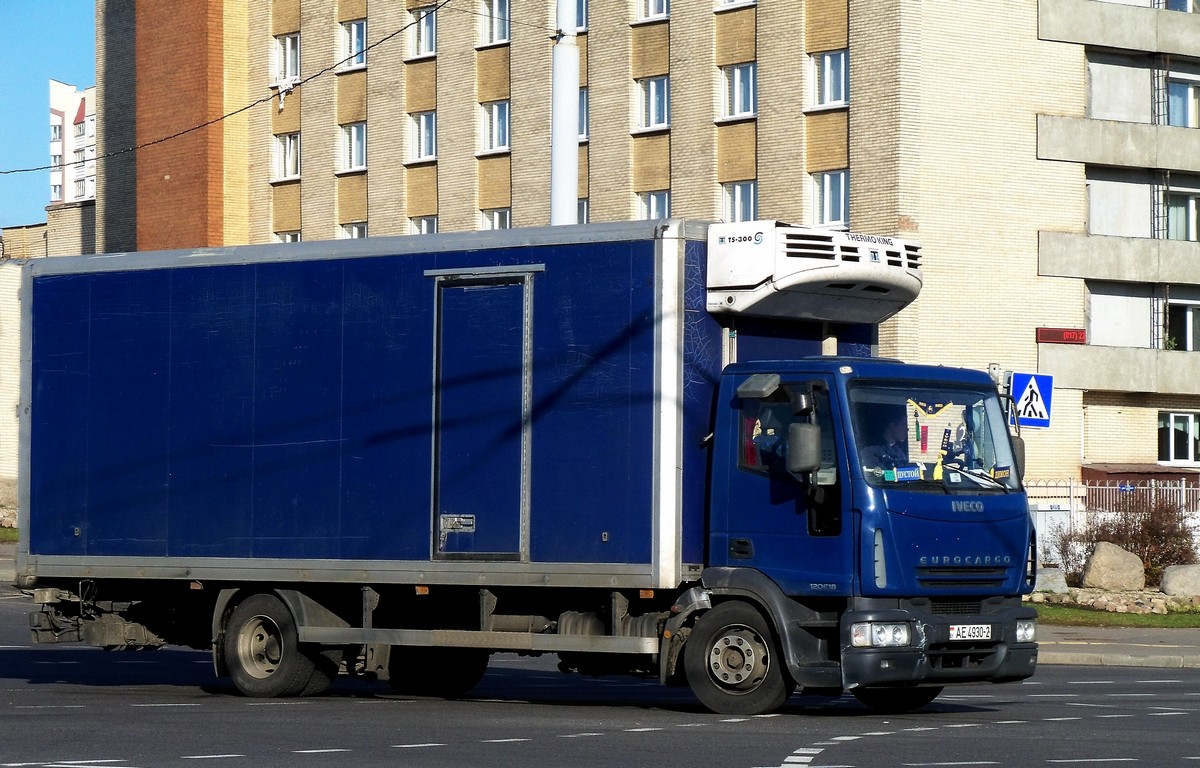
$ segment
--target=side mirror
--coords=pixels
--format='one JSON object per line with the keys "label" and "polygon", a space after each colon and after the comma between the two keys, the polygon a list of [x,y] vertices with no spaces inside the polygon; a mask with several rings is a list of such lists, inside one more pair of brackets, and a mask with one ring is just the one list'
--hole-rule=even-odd
{"label": "side mirror", "polygon": [[1025,444],[1024,440],[1020,435],[1011,436],[1011,440],[1017,474],[1019,478],[1024,479],[1024,474],[1026,455]]}
{"label": "side mirror", "polygon": [[786,467],[789,473],[796,475],[811,473],[820,468],[821,460],[820,428],[814,424],[802,422],[797,422],[790,424],[788,434]]}

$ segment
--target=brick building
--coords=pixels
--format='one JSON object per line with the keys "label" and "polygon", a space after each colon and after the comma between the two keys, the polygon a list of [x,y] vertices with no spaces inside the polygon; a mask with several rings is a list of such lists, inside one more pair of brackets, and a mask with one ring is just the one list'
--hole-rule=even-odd
{"label": "brick building", "polygon": [[[925,290],[916,304],[879,329],[878,352],[906,360],[1038,372],[1056,376],[1051,429],[1028,432],[1030,477],[1078,476],[1082,464],[1200,465],[1200,296],[1197,202],[1200,197],[1200,8],[1195,0],[1016,0],[1012,2],[795,0],[577,0],[581,57],[578,211],[591,222],[666,216],[712,219],[771,218],[917,238],[925,249]],[[552,3],[526,1],[232,0],[186,5],[97,1],[101,153],[183,135],[101,161],[96,228],[100,248],[108,251],[403,234],[548,224]],[[1070,345],[1036,340],[1037,328],[1069,329]]]}

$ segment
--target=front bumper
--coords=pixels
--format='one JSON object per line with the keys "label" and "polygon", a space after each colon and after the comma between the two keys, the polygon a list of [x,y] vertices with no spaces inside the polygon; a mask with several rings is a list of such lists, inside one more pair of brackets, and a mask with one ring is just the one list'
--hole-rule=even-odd
{"label": "front bumper", "polygon": [[[1016,632],[1017,619],[1036,619],[1036,611],[1021,606],[1018,598],[1010,606],[995,612],[978,615],[935,615],[899,608],[854,610],[847,613],[841,623],[843,686],[847,688],[878,686],[938,685],[973,682],[1009,682],[1029,678],[1036,669],[1038,650],[1037,642],[1018,642]],[[850,628],[855,622],[909,622],[911,629],[911,644],[903,647],[854,647],[850,640]],[[991,625],[991,640],[950,640],[950,627],[956,624]]]}

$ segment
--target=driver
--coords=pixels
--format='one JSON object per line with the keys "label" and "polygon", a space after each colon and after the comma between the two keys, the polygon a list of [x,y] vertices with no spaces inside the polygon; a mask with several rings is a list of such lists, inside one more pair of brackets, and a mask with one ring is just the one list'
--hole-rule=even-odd
{"label": "driver", "polygon": [[863,465],[867,467],[892,468],[909,463],[909,456],[907,442],[906,420],[902,414],[891,418],[884,426],[881,442],[866,447],[862,453]]}

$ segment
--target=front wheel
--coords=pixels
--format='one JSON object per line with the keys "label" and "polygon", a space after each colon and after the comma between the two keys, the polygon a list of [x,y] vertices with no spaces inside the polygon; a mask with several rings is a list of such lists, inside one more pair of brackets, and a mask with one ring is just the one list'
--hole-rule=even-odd
{"label": "front wheel", "polygon": [[714,712],[733,715],[753,715],[771,712],[783,705],[795,687],[785,673],[767,622],[759,611],[747,603],[734,601],[720,604],[700,617],[684,645],[684,665],[689,685],[702,704]]}
{"label": "front wheel", "polygon": [[285,604],[273,594],[261,593],[252,595],[237,605],[230,616],[224,638],[226,663],[235,686],[246,696],[266,698],[296,696],[317,691],[308,689],[317,669],[312,658],[301,651],[295,621]]}
{"label": "front wheel", "polygon": [[861,703],[873,709],[887,713],[900,713],[914,711],[921,708],[930,703],[942,692],[943,687],[922,687],[920,688],[857,688],[852,690],[853,695]]}

